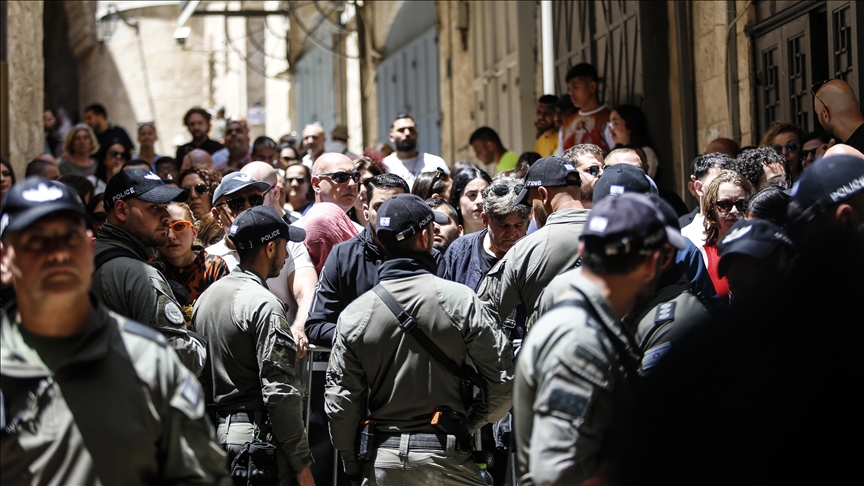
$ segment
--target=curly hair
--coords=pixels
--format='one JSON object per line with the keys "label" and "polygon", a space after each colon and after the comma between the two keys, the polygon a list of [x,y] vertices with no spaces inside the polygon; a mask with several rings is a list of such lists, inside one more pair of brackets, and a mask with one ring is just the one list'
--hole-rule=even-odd
{"label": "curly hair", "polygon": [[191,166],[179,175],[178,182],[181,182],[187,175],[194,174],[198,175],[210,189],[210,194],[212,194],[221,182],[223,175],[219,172],[207,166]]}
{"label": "curly hair", "polygon": [[730,168],[741,174],[750,181],[754,188],[759,186],[759,182],[764,174],[763,166],[778,164],[783,165],[788,172],[786,165],[786,159],[772,148],[768,147],[760,147],[760,148],[745,150],[733,161]]}
{"label": "curly hair", "polygon": [[799,146],[803,143],[807,135],[799,126],[791,123],[781,121],[773,122],[773,124],[765,134],[759,144],[759,147],[770,147],[773,145],[773,141],[776,136],[783,133],[795,133],[798,138]]}
{"label": "curly hair", "polygon": [[732,170],[723,170],[718,175],[710,184],[706,190],[703,202],[702,209],[704,216],[704,225],[706,236],[706,246],[716,245],[719,238],[719,227],[716,206],[720,186],[725,183],[730,183],[742,188],[748,197],[753,191],[753,186],[746,178],[737,172]]}

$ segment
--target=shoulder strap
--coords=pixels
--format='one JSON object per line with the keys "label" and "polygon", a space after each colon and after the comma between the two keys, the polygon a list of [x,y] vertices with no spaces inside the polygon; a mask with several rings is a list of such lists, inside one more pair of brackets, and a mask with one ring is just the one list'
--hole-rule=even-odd
{"label": "shoulder strap", "polygon": [[94,272],[106,263],[117,258],[126,257],[141,261],[140,258],[134,253],[126,248],[118,247],[114,247],[102,252],[95,256],[94,263]]}
{"label": "shoulder strap", "polygon": [[[42,400],[46,393],[54,384],[53,377],[49,376],[42,379],[38,384],[35,392],[29,392],[24,408],[20,410],[10,419],[8,423],[5,420],[5,410],[3,410],[3,419],[0,419],[3,427],[1,431],[4,437],[13,435],[17,432],[18,424],[27,413],[36,409],[40,406]],[[1,398],[3,393],[0,393]]]}
{"label": "shoulder strap", "polygon": [[[629,351],[623,341],[612,331],[587,299],[583,292],[579,291],[586,300],[568,299],[560,302],[552,307],[565,306],[575,306],[583,309],[594,317],[600,325],[604,333],[611,342],[617,353],[625,370],[627,378],[631,385],[635,385],[640,375],[638,370],[641,364],[637,358]],[[631,341],[630,345],[635,350],[639,350]]]}
{"label": "shoulder strap", "polygon": [[404,310],[390,293],[379,283],[372,289],[379,297],[398,320],[402,330],[413,337],[433,358],[459,378],[463,380],[468,379],[457,364],[438,346],[430,339],[423,330],[419,328],[415,319],[404,311]]}

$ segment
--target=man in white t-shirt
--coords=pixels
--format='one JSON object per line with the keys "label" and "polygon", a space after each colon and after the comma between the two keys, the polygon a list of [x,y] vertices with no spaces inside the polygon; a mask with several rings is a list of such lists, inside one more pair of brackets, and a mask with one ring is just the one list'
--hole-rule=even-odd
{"label": "man in white t-shirt", "polygon": [[327,139],[323,126],[317,121],[305,126],[302,132],[302,144],[306,152],[302,159],[302,163],[312,171],[315,162],[324,152]]}
{"label": "man in white t-shirt", "polygon": [[446,163],[441,157],[427,153],[421,153],[416,150],[418,135],[415,120],[410,115],[401,114],[392,122],[389,138],[396,146],[396,151],[383,159],[383,161],[390,173],[400,176],[407,182],[409,189],[413,186],[413,182],[420,173],[434,171],[439,167],[449,175],[449,168]]}
{"label": "man in white t-shirt", "polygon": [[[309,343],[304,329],[315,288],[317,284],[317,274],[307,250],[303,242],[288,241],[287,246],[289,256],[285,261],[279,276],[267,280],[267,288],[285,305],[286,315],[291,325],[292,334],[298,347],[298,357],[304,357]],[[231,270],[239,264],[239,259],[236,251],[227,236],[228,230],[237,216],[246,209],[268,202],[271,185],[264,181],[260,181],[246,171],[227,174],[214,192],[212,214],[220,226],[226,229],[226,238],[206,248],[207,253],[220,256]],[[262,168],[254,162],[248,172],[258,173]],[[284,214],[283,210],[268,203],[280,214]],[[267,163],[259,163],[266,167]]]}

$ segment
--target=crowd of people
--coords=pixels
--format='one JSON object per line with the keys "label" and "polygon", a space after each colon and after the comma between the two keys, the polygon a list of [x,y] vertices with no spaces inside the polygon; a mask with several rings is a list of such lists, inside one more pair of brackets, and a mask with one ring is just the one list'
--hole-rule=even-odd
{"label": "crowd of people", "polygon": [[[568,94],[540,96],[535,108],[536,150],[516,155],[491,127],[480,127],[467,138],[477,162],[449,162],[418,149],[418,126],[411,115],[398,115],[390,127],[389,142],[355,155],[347,150],[347,129],[308,124],[300,135],[250,140],[248,122],[240,115],[212,117],[206,109],[190,108],[183,120],[193,140],[170,156],[156,154],[157,129],[152,122],[138,124],[137,147],[98,103],[85,109],[85,121],[58,134],[53,112],[46,112],[45,153],[35,157],[19,180],[5,159],[0,167],[2,261],[2,482],[75,483],[203,482],[244,484],[253,477],[281,484],[329,484],[333,472],[316,470],[313,452],[322,444],[340,451],[343,479],[353,484],[674,484],[733,481],[748,473],[763,482],[792,473],[830,478],[839,471],[807,467],[801,441],[829,445],[815,457],[850,457],[832,446],[843,421],[856,414],[847,391],[858,330],[838,327],[864,293],[864,117],[851,87],[840,79],[813,85],[814,109],[824,130],[807,135],[792,123],[776,122],[756,147],[739,147],[732,139],[714,139],[690,165],[687,188],[698,203],[694,208],[654,182],[663,160],[648,136],[649,117],[634,105],[607,106],[599,101],[596,68],[579,63],[566,76]],[[314,396],[302,370],[312,348],[329,361],[323,395]],[[314,433],[305,409],[322,400],[330,435]],[[821,427],[792,431],[821,411]]]}

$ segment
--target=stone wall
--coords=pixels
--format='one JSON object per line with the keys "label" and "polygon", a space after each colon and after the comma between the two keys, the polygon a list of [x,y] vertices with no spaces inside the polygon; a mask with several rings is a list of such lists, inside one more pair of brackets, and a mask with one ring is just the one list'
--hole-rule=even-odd
{"label": "stone wall", "polygon": [[43,152],[43,88],[44,84],[43,35],[43,1],[9,1],[7,5],[8,24],[7,28],[8,94],[8,115],[9,159],[19,180],[23,177],[26,165],[35,156]]}

